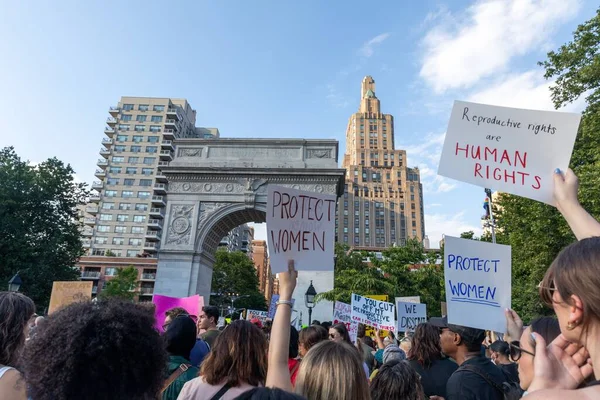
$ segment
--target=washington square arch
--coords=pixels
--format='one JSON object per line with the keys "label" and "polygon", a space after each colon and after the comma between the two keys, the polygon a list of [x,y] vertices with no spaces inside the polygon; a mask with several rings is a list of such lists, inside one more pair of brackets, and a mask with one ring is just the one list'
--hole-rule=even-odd
{"label": "washington square arch", "polygon": [[[160,168],[168,182],[165,220],[158,260],[159,265],[154,293],[174,297],[183,297],[195,294],[202,294],[207,304],[211,292],[212,270],[215,260],[215,252],[220,241],[231,229],[248,222],[265,222],[266,216],[267,187],[271,184],[339,196],[343,195],[345,170],[338,168],[338,142],[333,140],[273,139],[238,139],[218,138],[214,139],[176,139],[175,159]],[[333,272],[328,277],[318,290],[324,291],[333,288]],[[302,299],[304,282],[301,272],[295,296]]]}

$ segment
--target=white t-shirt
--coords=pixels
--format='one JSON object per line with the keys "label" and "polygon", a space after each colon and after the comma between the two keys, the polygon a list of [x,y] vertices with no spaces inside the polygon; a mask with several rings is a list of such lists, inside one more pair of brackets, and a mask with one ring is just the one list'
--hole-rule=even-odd
{"label": "white t-shirt", "polygon": [[[211,385],[205,382],[203,377],[198,377],[189,381],[185,384],[178,397],[178,400],[210,400],[224,386],[225,382],[218,385]],[[221,400],[233,400],[237,397],[245,392],[253,389],[253,386],[247,384],[243,384],[237,387],[231,387],[221,398]]]}

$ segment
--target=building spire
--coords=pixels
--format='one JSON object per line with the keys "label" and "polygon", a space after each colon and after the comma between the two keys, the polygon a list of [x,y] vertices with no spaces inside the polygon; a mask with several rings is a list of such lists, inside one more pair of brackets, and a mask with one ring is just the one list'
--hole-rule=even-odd
{"label": "building spire", "polygon": [[375,94],[375,83],[374,79],[370,76],[365,76],[362,81],[361,88],[361,101],[360,105],[359,112],[363,113],[376,114],[380,114],[380,103]]}

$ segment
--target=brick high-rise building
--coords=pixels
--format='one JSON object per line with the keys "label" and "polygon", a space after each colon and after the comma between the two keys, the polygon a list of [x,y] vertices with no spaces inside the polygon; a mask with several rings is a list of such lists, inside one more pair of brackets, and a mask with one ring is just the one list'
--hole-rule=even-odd
{"label": "brick high-rise building", "polygon": [[362,80],[360,110],[349,118],[346,134],[346,151],[343,161],[343,166],[346,170],[346,190],[338,205],[338,218],[336,222],[336,235],[339,242],[358,248],[382,249],[393,245],[404,245],[409,237],[423,241],[425,234],[422,187],[418,168],[408,168],[406,150],[396,150],[394,140],[394,120],[392,115],[381,113],[380,101],[375,94],[375,82],[370,75]]}
{"label": "brick high-rise building", "polygon": [[258,278],[260,292],[264,295],[267,300],[270,300],[271,295],[270,290],[272,286],[269,281],[271,276],[268,256],[267,251],[267,242],[263,240],[252,240],[252,246],[253,252],[252,257],[256,270]]}

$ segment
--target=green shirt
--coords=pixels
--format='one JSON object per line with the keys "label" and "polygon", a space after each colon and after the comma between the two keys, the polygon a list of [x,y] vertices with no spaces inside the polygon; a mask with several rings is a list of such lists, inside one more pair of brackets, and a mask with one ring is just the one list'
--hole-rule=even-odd
{"label": "green shirt", "polygon": [[201,338],[205,341],[207,342],[211,349],[212,350],[215,341],[218,336],[219,336],[220,332],[219,330],[208,330],[208,331],[202,334],[201,333]]}
{"label": "green shirt", "polygon": [[[199,369],[193,366],[189,366],[187,371],[183,372],[163,393],[162,400],[176,400],[185,383],[199,376]],[[170,356],[165,373],[165,379],[168,379],[175,370],[178,369],[181,364],[191,364],[191,362],[183,357],[179,356]]]}

